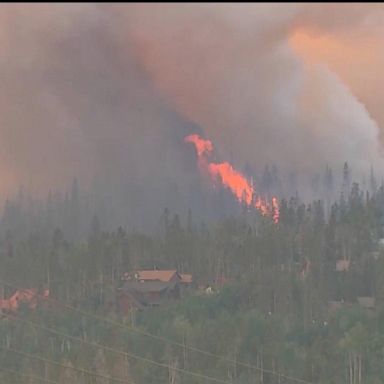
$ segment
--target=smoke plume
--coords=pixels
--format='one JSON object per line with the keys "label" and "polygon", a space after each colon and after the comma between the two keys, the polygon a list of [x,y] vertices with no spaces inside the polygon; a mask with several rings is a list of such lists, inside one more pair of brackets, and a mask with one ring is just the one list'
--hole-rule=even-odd
{"label": "smoke plume", "polygon": [[97,196],[125,208],[119,211],[121,222],[128,216],[137,218],[172,205],[182,209],[200,197],[199,177],[191,149],[184,143],[184,137],[195,132],[211,138],[221,160],[226,159],[241,169],[248,165],[257,173],[269,162],[288,172],[293,170],[308,174],[328,164],[340,168],[346,160],[356,172],[366,172],[372,165],[382,173],[383,165],[379,137],[384,118],[380,103],[384,95],[383,72],[384,54],[380,49],[384,39],[384,11],[378,5],[276,4],[65,4],[19,5],[3,4],[0,8],[0,158],[1,194],[4,198],[22,183],[34,193],[43,194],[50,188],[60,188],[76,177]]}

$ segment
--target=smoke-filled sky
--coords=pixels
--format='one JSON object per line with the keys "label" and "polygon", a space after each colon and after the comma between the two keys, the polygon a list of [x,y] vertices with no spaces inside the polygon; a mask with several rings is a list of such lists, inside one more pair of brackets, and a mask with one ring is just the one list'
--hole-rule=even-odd
{"label": "smoke-filled sky", "polygon": [[194,173],[193,152],[182,140],[185,135],[197,132],[212,140],[219,158],[231,161],[241,169],[247,164],[256,169],[272,162],[285,169],[310,172],[328,164],[340,167],[346,159],[355,170],[369,170],[372,163],[380,171],[384,170],[380,138],[384,125],[384,109],[380,106],[384,97],[384,5],[378,4],[153,4],[1,4],[0,12],[0,194],[4,195],[21,183],[38,193],[46,193],[48,188],[64,186],[75,176],[92,186],[122,183],[131,192],[149,200],[152,192],[160,196],[169,188],[188,190],[189,186],[199,181]]}

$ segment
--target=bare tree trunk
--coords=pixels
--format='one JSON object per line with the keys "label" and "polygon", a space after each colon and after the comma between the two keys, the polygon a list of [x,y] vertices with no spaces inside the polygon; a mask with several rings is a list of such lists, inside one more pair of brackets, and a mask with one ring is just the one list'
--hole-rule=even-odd
{"label": "bare tree trunk", "polygon": [[69,285],[67,282],[66,287],[66,300],[68,304],[70,297],[69,288],[70,290]]}
{"label": "bare tree trunk", "polygon": [[187,351],[186,338],[184,333],[183,336],[183,365],[184,369],[186,369],[188,364],[187,361]]}
{"label": "bare tree trunk", "polygon": [[177,373],[176,369],[178,365],[178,362],[176,358],[175,360],[171,360],[169,364],[169,384],[176,384],[177,380]]}
{"label": "bare tree trunk", "polygon": [[359,384],[361,384],[361,355],[360,353],[358,357],[359,361],[358,359],[359,365]]}
{"label": "bare tree trunk", "polygon": [[50,286],[50,269],[48,264],[47,269],[47,287],[50,292],[51,287]]}
{"label": "bare tree trunk", "polygon": [[264,374],[263,365],[263,360],[262,353],[261,351],[260,358],[260,383],[263,383],[264,381],[264,377],[263,372]]}
{"label": "bare tree trunk", "polygon": [[[0,300],[4,300],[5,298],[5,293],[4,284],[0,284]],[[3,309],[2,311],[2,307],[0,307],[0,315],[2,315]]]}
{"label": "bare tree trunk", "polygon": [[237,354],[236,347],[235,345],[234,356],[234,378],[236,381],[237,375]]}
{"label": "bare tree trunk", "polygon": [[102,349],[99,349],[96,353],[95,359],[94,360],[95,370],[98,375],[99,375],[96,379],[96,384],[108,384],[109,382],[109,375],[105,356]]}
{"label": "bare tree trunk", "polygon": [[82,292],[82,297],[84,297],[86,293],[86,273],[84,269],[83,273],[83,277]]}
{"label": "bare tree trunk", "polygon": [[44,377],[46,381],[49,380],[48,369],[48,365],[45,361],[44,366]]}
{"label": "bare tree trunk", "polygon": [[102,303],[103,299],[103,275],[101,272],[100,279],[100,303]]}

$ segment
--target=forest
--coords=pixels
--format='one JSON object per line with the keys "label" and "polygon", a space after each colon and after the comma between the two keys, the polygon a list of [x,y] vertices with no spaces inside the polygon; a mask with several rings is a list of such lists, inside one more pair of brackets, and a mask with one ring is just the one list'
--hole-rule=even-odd
{"label": "forest", "polygon": [[[184,217],[166,207],[160,217],[153,217],[157,230],[149,233],[122,226],[106,229],[100,215],[92,211],[86,200],[79,197],[79,187],[76,180],[65,199],[49,194],[45,202],[37,205],[21,194],[5,203],[0,226],[0,284],[3,298],[9,298],[17,289],[49,290],[49,298],[39,300],[34,308],[21,304],[17,312],[3,311],[0,322],[0,383],[76,383],[195,384],[222,383],[245,384],[278,383],[371,384],[384,382],[384,244],[384,188],[371,177],[369,189],[351,181],[345,164],[340,182],[341,190],[331,202],[327,197],[304,203],[298,195],[280,200],[280,215],[278,224],[245,206],[208,222],[195,217],[193,208]],[[117,310],[116,293],[121,286],[123,273],[139,269],[173,269],[193,275],[194,286],[183,299],[154,308],[122,314]],[[328,167],[323,185],[331,187],[332,177]],[[214,288],[210,295],[204,289],[208,284]],[[79,212],[88,212],[85,219],[79,217]]]}

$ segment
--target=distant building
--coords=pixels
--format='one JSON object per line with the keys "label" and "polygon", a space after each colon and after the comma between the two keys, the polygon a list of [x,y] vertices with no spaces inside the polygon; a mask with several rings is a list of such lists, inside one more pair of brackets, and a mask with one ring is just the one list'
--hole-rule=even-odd
{"label": "distant building", "polygon": [[336,262],[336,271],[339,272],[348,271],[350,267],[350,260],[342,259],[341,259]]}
{"label": "distant building", "polygon": [[382,238],[378,240],[378,246],[380,250],[384,250],[384,238]]}
{"label": "distant building", "polygon": [[300,272],[299,274],[301,279],[304,279],[310,271],[311,263],[307,258],[304,258],[304,259],[300,267]]}
{"label": "distant building", "polygon": [[369,309],[373,309],[375,306],[375,298],[373,297],[357,297],[358,304],[365,308]]}
{"label": "distant building", "polygon": [[118,294],[118,308],[121,313],[126,314],[132,309],[143,309],[147,307],[159,306],[166,303],[180,298],[184,289],[191,286],[192,282],[192,275],[186,274],[180,274],[175,270],[143,270],[130,273],[126,273],[123,277],[124,283]]}
{"label": "distant building", "polygon": [[380,258],[381,252],[379,251],[372,251],[371,254],[374,259],[377,260]]}
{"label": "distant building", "polygon": [[192,284],[193,282],[192,275],[190,274],[180,274],[181,278],[181,284],[187,285],[188,286]]}
{"label": "distant building", "polygon": [[347,304],[343,301],[329,301],[328,304],[328,310],[331,312],[333,312],[344,307]]}
{"label": "distant building", "polygon": [[37,307],[39,300],[45,299],[49,297],[49,290],[45,289],[40,295],[38,290],[34,288],[30,289],[17,290],[12,294],[10,298],[6,299],[0,299],[0,310],[7,312],[17,312],[20,306],[24,304],[27,305],[30,309],[34,309]]}
{"label": "distant building", "polygon": [[214,287],[217,289],[220,289],[224,287],[225,285],[229,283],[229,279],[223,276],[219,276],[215,279],[214,283]]}

